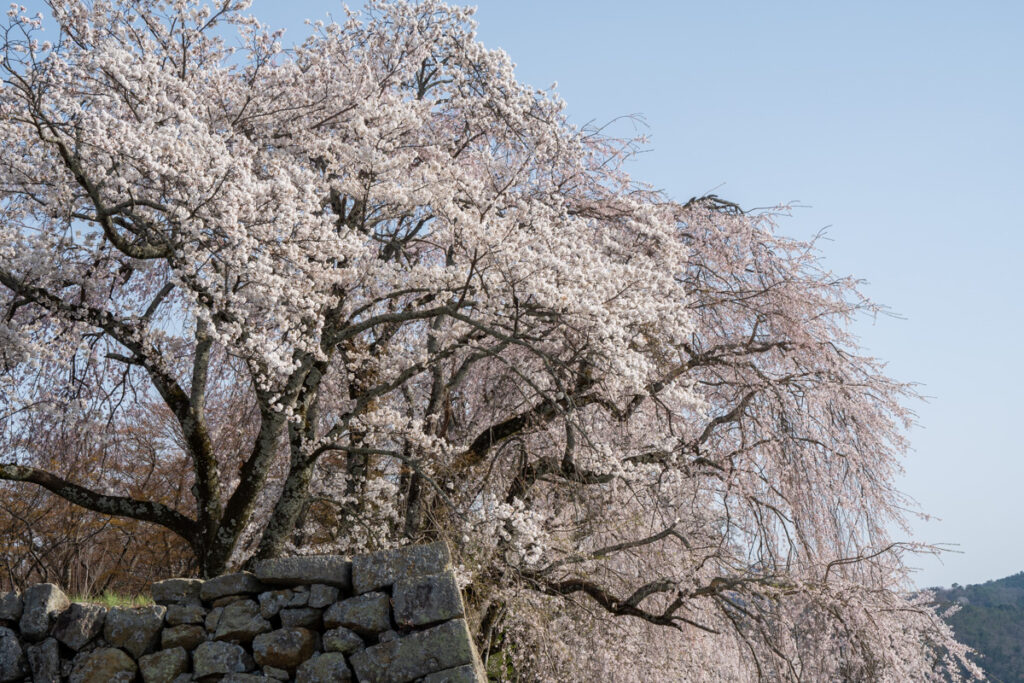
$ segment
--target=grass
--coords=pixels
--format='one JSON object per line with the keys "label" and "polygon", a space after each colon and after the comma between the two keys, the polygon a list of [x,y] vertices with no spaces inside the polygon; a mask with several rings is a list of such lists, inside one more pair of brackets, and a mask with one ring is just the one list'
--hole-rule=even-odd
{"label": "grass", "polygon": [[154,604],[152,598],[147,595],[127,595],[121,594],[111,591],[105,591],[102,595],[96,596],[75,595],[71,597],[71,602],[75,602],[95,604],[101,605],[108,608],[117,607],[140,607]]}

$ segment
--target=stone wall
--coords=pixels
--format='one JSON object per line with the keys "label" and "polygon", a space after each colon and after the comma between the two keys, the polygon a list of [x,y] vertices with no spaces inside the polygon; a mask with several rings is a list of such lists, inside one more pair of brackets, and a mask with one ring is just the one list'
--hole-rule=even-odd
{"label": "stone wall", "polygon": [[0,683],[12,681],[99,683],[142,681],[149,683],[292,681],[300,683],[359,681],[389,683],[481,683],[486,680],[465,621],[462,600],[451,569],[450,553],[443,543],[433,543],[349,558],[330,556],[280,558],[257,563],[252,571],[225,575],[204,581],[184,578],[166,580],[152,585],[153,606],[113,608],[70,602],[59,588],[51,584],[34,585],[22,594],[0,592]]}

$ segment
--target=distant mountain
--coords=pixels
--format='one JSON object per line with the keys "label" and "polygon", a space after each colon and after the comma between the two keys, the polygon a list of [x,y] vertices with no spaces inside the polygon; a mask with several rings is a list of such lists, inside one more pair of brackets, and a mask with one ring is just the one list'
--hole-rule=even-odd
{"label": "distant mountain", "polygon": [[955,583],[949,589],[933,589],[941,605],[960,604],[962,608],[948,619],[959,640],[977,650],[981,656],[978,661],[995,683],[1024,683],[1024,572],[1012,576],[975,585],[961,586]]}

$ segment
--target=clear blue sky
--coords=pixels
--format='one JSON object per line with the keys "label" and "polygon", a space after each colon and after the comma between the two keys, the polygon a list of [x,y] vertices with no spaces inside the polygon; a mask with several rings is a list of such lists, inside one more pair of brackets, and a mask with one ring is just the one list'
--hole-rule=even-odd
{"label": "clear blue sky", "polygon": [[[624,114],[642,113],[648,123],[652,149],[634,164],[633,174],[682,199],[711,190],[751,208],[795,200],[806,206],[781,226],[786,234],[805,238],[830,225],[825,255],[832,270],[868,279],[867,293],[906,318],[864,322],[858,330],[871,353],[889,360],[892,375],[919,384],[931,401],[917,406],[921,424],[911,435],[914,446],[901,487],[940,520],[914,525],[920,541],[958,544],[962,554],[947,554],[941,563],[921,557],[918,585],[973,583],[1024,571],[1024,548],[1016,531],[1024,522],[1024,453],[1016,423],[1023,418],[1024,366],[1021,361],[1024,228],[1020,207],[1024,182],[1024,2],[733,2],[480,0],[477,18],[482,42],[510,53],[522,81],[544,88],[556,80],[574,121],[605,121]],[[303,32],[302,19],[339,11],[334,2],[255,0],[252,12],[267,23],[291,27],[291,38]]]}
{"label": "clear blue sky", "polygon": [[[941,562],[920,558],[919,586],[975,583],[1024,571],[1024,549],[1017,530],[1024,519],[1024,454],[1016,422],[1022,419],[1024,372],[1021,360],[1024,228],[1019,205],[1024,179],[1024,2],[965,2],[732,2],[479,0],[480,40],[511,55],[521,80],[543,88],[556,80],[574,121],[607,121],[626,113],[645,116],[652,147],[632,168],[634,174],[682,200],[710,190],[750,208],[794,200],[806,206],[781,225],[783,233],[805,238],[830,225],[825,262],[836,272],[866,278],[868,294],[906,318],[866,321],[857,327],[868,350],[890,362],[891,375],[920,383],[930,402],[916,406],[922,426],[911,433],[914,448],[900,486],[939,520],[914,525],[919,541],[959,544],[960,554],[947,554]],[[255,0],[252,12],[266,24],[287,27],[292,41],[304,35],[303,19],[342,14],[340,3],[323,0]]]}

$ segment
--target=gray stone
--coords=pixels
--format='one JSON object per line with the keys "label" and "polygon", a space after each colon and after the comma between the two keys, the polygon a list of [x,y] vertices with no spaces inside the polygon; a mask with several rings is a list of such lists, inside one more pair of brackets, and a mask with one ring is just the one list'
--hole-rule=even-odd
{"label": "gray stone", "polygon": [[109,610],[105,619],[103,634],[105,639],[110,645],[124,649],[137,659],[154,648],[158,642],[166,608],[158,605],[131,608],[123,607],[116,607]]}
{"label": "gray stone", "polygon": [[193,671],[196,678],[200,679],[206,676],[221,675],[232,673],[241,673],[252,671],[255,667],[252,658],[243,647],[237,644],[223,641],[208,641],[199,645],[193,652]]}
{"label": "gray stone", "polygon": [[296,675],[296,683],[349,683],[352,679],[352,674],[343,654],[334,652],[314,656],[299,666]]}
{"label": "gray stone", "polygon": [[338,601],[340,596],[340,592],[338,588],[322,584],[315,584],[310,587],[308,602],[308,607],[319,608],[324,608]]}
{"label": "gray stone", "polygon": [[23,611],[19,624],[19,629],[23,638],[32,641],[38,641],[46,637],[57,615],[69,607],[70,603],[66,595],[55,584],[46,583],[30,586],[22,596],[24,603]]}
{"label": "gray stone", "polygon": [[101,605],[77,603],[72,603],[70,607],[57,616],[53,629],[53,635],[62,643],[73,650],[78,651],[101,633],[104,625],[107,609]]}
{"label": "gray stone", "polygon": [[173,578],[151,584],[151,592],[154,602],[165,605],[178,604],[197,604],[200,600],[200,591],[203,584],[203,580],[191,578]]}
{"label": "gray stone", "polygon": [[183,647],[175,647],[170,649],[165,649],[139,658],[139,666],[141,674],[145,683],[171,683],[182,674],[188,672],[189,664],[189,655]]}
{"label": "gray stone", "polygon": [[385,593],[367,593],[335,603],[324,614],[324,626],[329,629],[341,626],[348,628],[364,636],[371,636],[386,630],[390,629],[389,598]]}
{"label": "gray stone", "polygon": [[173,604],[167,606],[167,610],[165,614],[165,621],[168,625],[175,626],[185,624],[203,624],[206,615],[206,611],[200,604]]}
{"label": "gray stone", "polygon": [[0,627],[0,683],[21,680],[27,672],[25,655],[16,633],[11,629],[4,627]]}
{"label": "gray stone", "polygon": [[260,666],[277,668],[291,672],[314,653],[318,644],[316,634],[308,629],[294,627],[280,629],[257,636],[253,641],[253,651],[256,661]]}
{"label": "gray stone", "polygon": [[465,614],[460,594],[453,573],[449,572],[396,581],[393,588],[393,600],[395,621],[399,627],[415,627],[457,618]]}
{"label": "gray stone", "polygon": [[378,642],[382,643],[391,641],[400,638],[401,634],[396,631],[392,630],[388,630],[379,634],[378,638]]}
{"label": "gray stone", "polygon": [[70,683],[130,683],[135,680],[137,669],[135,661],[122,650],[115,648],[100,648],[84,655],[76,662],[69,679]]}
{"label": "gray stone", "polygon": [[182,648],[189,651],[192,650],[207,639],[206,631],[200,626],[192,624],[185,624],[172,627],[164,628],[161,634],[161,647],[164,649]]}
{"label": "gray stone", "polygon": [[352,564],[352,580],[353,592],[358,595],[394,584],[398,579],[406,579],[424,575],[441,573],[450,567],[451,557],[447,546],[443,541],[426,545],[410,546],[354,557]]}
{"label": "gray stone", "polygon": [[346,557],[334,555],[275,558],[260,561],[255,564],[254,571],[258,578],[268,584],[289,586],[301,584],[323,584],[338,587],[347,592],[351,590],[352,582],[352,562]]}
{"label": "gray stone", "polygon": [[204,622],[205,629],[211,633],[215,632],[219,620],[224,608],[213,608],[208,614]]}
{"label": "gray stone", "polygon": [[308,628],[314,630],[319,630],[322,625],[323,610],[309,607],[301,607],[297,608],[286,608],[281,610],[280,614],[282,627],[288,627],[292,626]]}
{"label": "gray stone", "polygon": [[210,603],[212,607],[225,607],[229,605],[240,601],[252,599],[254,596],[251,594],[242,594],[238,595],[231,595],[218,598],[214,600]]}
{"label": "gray stone", "polygon": [[0,594],[0,620],[12,621],[17,621],[21,618],[23,609],[23,601],[21,596],[16,592],[4,592]]}
{"label": "gray stone", "polygon": [[326,631],[323,635],[323,649],[328,652],[339,652],[345,654],[350,654],[365,647],[364,641],[353,631],[344,627],[339,627]]}
{"label": "gray stone", "polygon": [[259,594],[258,598],[260,605],[260,612],[263,617],[269,619],[277,615],[283,607],[299,607],[307,605],[309,593],[298,593],[290,589],[282,589],[280,590],[269,591]]}
{"label": "gray stone", "polygon": [[473,663],[473,647],[467,624],[462,618],[421,631],[412,633],[401,638],[369,647],[350,656],[349,660],[359,681],[379,683],[405,683],[429,674]]}
{"label": "gray stone", "polygon": [[194,676],[190,673],[186,673],[178,676],[173,680],[173,683],[191,683],[195,681]]}
{"label": "gray stone", "polygon": [[255,636],[270,631],[272,627],[269,621],[261,616],[259,606],[254,600],[243,600],[224,607],[218,622],[214,636],[214,640],[246,644],[250,643]]}
{"label": "gray stone", "polygon": [[244,673],[233,673],[227,675],[220,679],[219,683],[266,683],[267,678],[261,675]]}
{"label": "gray stone", "polygon": [[469,664],[430,674],[422,679],[420,683],[486,683],[486,679],[479,677],[473,665]]}
{"label": "gray stone", "polygon": [[59,646],[57,640],[51,637],[36,645],[27,647],[26,652],[33,683],[60,683],[61,664],[59,652]]}
{"label": "gray stone", "polygon": [[254,574],[247,572],[240,572],[222,575],[204,582],[200,590],[200,597],[205,602],[211,602],[221,597],[246,594],[258,594],[265,589],[263,585]]}
{"label": "gray stone", "polygon": [[262,670],[264,675],[265,676],[272,679],[287,681],[290,677],[289,672],[285,670],[270,666],[264,666]]}

